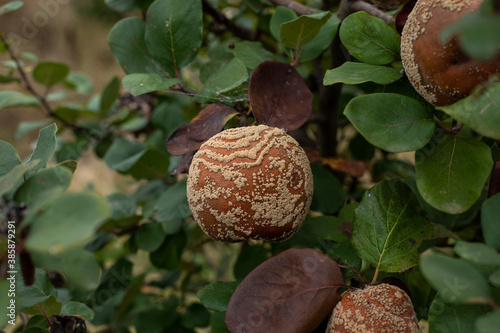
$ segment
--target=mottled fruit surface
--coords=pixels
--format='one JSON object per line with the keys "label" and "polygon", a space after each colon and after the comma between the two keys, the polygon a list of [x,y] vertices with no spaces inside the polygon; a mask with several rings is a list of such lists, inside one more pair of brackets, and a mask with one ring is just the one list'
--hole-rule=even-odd
{"label": "mottled fruit surface", "polygon": [[402,62],[408,77],[415,89],[430,103],[437,106],[449,105],[469,95],[478,84],[487,80],[493,74],[500,73],[500,55],[486,62],[480,62],[469,58],[462,52],[458,41],[455,37],[443,43],[440,38],[442,30],[468,13],[479,9],[482,0],[419,0],[408,17],[402,32],[401,49]]}
{"label": "mottled fruit surface", "polygon": [[388,284],[381,284],[374,286],[369,286],[361,290],[350,290],[342,294],[342,299],[335,307],[328,324],[327,333],[419,333],[418,321],[410,298],[403,290],[398,287]]}
{"label": "mottled fruit surface", "polygon": [[251,238],[272,241],[280,241],[288,239],[300,228],[308,212],[311,203],[313,191],[313,182],[310,164],[304,151],[295,140],[280,129],[262,125],[228,129],[214,136],[204,143],[194,157],[189,170],[187,185],[188,202],[195,219],[206,234],[219,241],[236,242]]}

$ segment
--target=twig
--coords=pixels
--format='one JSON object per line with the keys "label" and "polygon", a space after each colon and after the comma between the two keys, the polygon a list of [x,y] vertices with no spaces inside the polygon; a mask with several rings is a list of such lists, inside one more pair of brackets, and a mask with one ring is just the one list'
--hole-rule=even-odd
{"label": "twig", "polygon": [[207,0],[202,0],[203,11],[213,17],[215,21],[219,24],[223,25],[236,36],[244,40],[254,40],[254,36],[253,31],[237,25],[232,22],[226,17],[211,5]]}
{"label": "twig", "polygon": [[301,4],[293,0],[271,0],[269,1],[277,6],[281,6],[286,7],[294,11],[296,14],[301,15],[309,15],[314,13],[318,10]]}
{"label": "twig", "polygon": [[394,18],[383,11],[372,5],[364,1],[358,0],[348,0],[344,2],[348,2],[350,4],[351,12],[364,11],[370,14],[383,20],[388,23],[394,22],[395,20]]}

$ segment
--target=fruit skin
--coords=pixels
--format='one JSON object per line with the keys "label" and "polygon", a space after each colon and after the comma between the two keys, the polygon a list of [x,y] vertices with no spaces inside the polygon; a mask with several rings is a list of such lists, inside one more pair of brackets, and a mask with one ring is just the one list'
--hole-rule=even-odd
{"label": "fruit skin", "polygon": [[427,101],[436,106],[442,106],[452,104],[469,95],[478,84],[487,80],[492,74],[500,73],[500,54],[492,60],[485,62],[480,62],[469,58],[461,52],[456,36],[444,44],[440,42],[441,31],[469,12],[478,10],[483,0],[419,0],[410,14],[403,29],[401,43],[401,53],[403,65],[410,81],[415,88]]}
{"label": "fruit skin", "polygon": [[401,288],[388,284],[379,284],[381,285],[369,286],[360,290],[349,290],[342,294],[342,299],[335,307],[329,321],[326,333],[419,333],[418,321],[410,298]]}
{"label": "fruit skin", "polygon": [[285,240],[292,236],[301,226],[308,212],[312,200],[313,188],[313,178],[309,162],[304,151],[295,140],[280,129],[262,125],[229,129],[221,132],[211,138],[203,144],[193,158],[189,171],[187,186],[188,203],[194,218],[207,235],[218,241],[235,242],[253,238],[272,242]]}
{"label": "fruit skin", "polygon": [[372,3],[382,8],[395,8],[407,2],[409,0],[370,0]]}

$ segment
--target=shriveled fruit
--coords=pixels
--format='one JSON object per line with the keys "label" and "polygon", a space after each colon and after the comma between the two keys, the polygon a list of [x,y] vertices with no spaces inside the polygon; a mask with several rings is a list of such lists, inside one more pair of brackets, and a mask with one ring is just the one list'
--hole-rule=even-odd
{"label": "shriveled fruit", "polygon": [[381,284],[379,285],[371,286],[358,290],[349,290],[342,294],[342,299],[335,307],[328,324],[327,333],[419,333],[418,321],[410,298],[401,288],[388,284]]}
{"label": "shriveled fruit", "polygon": [[195,219],[203,230],[211,237],[219,241],[234,242],[251,238],[272,241],[281,241],[289,238],[300,228],[308,212],[312,200],[313,188],[312,172],[305,152],[295,140],[280,129],[262,125],[228,129],[214,136],[203,144],[193,158],[189,171],[187,186],[188,202]]}
{"label": "shriveled fruit", "polygon": [[479,9],[483,0],[419,0],[408,17],[403,29],[401,43],[401,54],[404,68],[409,79],[417,91],[429,102],[437,106],[449,105],[469,95],[478,84],[487,80],[491,75],[500,73],[500,54],[488,62],[481,62],[471,59],[462,52],[456,36],[442,44],[440,39],[442,30],[468,13]]}

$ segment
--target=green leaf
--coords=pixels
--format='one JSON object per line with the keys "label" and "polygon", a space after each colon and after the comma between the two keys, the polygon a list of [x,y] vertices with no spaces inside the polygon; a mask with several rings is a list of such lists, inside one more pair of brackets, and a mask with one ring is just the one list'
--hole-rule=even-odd
{"label": "green leaf", "polygon": [[236,289],[239,283],[240,282],[222,282],[218,281],[210,284],[198,291],[197,295],[203,305],[207,308],[211,310],[218,311],[226,311],[229,301],[233,293]]}
{"label": "green leaf", "polygon": [[[34,283],[30,286],[26,286],[23,279],[22,274],[17,275],[15,280],[16,288],[16,311],[21,312],[37,304],[39,304],[48,300],[52,297],[56,298],[58,294],[56,289],[50,281],[47,272],[39,268],[35,268],[35,278]],[[21,271],[20,265],[17,270]]]}
{"label": "green leaf", "polygon": [[110,110],[115,103],[118,97],[119,97],[120,83],[119,79],[116,77],[114,77],[103,90],[100,101],[100,113],[105,116]]}
{"label": "green leaf", "polygon": [[498,218],[500,215],[500,194],[497,194],[492,197],[488,198],[483,204],[481,212],[481,224],[483,236],[486,244],[494,248],[498,251],[500,251],[500,225],[498,222]]}
{"label": "green leaf", "polygon": [[49,119],[42,119],[44,120],[32,121],[24,121],[20,122],[17,128],[15,136],[16,140],[21,138],[25,135],[35,130],[38,130],[43,127],[49,124],[52,121]]}
{"label": "green leaf", "polygon": [[[1,84],[15,82],[20,82],[20,79],[12,76],[12,75],[5,76],[0,74],[0,82]],[[1,45],[0,47],[0,53],[1,51]]]}
{"label": "green leaf", "polygon": [[86,108],[84,105],[67,104],[63,104],[56,107],[53,111],[56,116],[68,122],[72,123],[76,121],[80,118],[86,118],[93,119],[99,118],[99,114]]}
{"label": "green leaf", "polygon": [[201,45],[203,37],[202,4],[200,0],[186,0],[182,1],[156,0],[149,8],[147,13],[145,37],[146,44],[152,56],[164,66],[172,77],[179,77],[179,70],[191,62],[194,58]]}
{"label": "green leaf", "polygon": [[299,48],[303,45],[314,39],[314,38],[319,32],[321,28],[328,20],[332,14],[328,11],[324,12],[321,12],[309,15],[303,15],[292,21],[281,24],[280,39],[284,46],[291,48]]}
{"label": "green leaf", "polygon": [[263,47],[262,43],[258,42],[241,41],[234,43],[234,47],[229,50],[234,56],[236,58],[242,61],[246,67],[251,70],[258,66],[262,62],[274,59],[274,55],[268,51]]}
{"label": "green leaf", "polygon": [[434,131],[435,126],[431,116],[426,110],[424,106],[412,98],[397,94],[385,93],[376,93],[358,96],[352,99],[345,108],[344,113],[358,131],[373,145],[390,152],[403,152],[415,150],[423,147],[430,139]]}
{"label": "green leaf", "polygon": [[280,33],[282,24],[296,19],[298,18],[297,14],[292,10],[286,7],[281,6],[277,6],[275,11],[272,16],[270,22],[270,26],[269,26],[271,34],[276,40],[276,41],[281,42]]}
{"label": "green leaf", "polygon": [[120,20],[110,31],[108,38],[108,43],[115,58],[126,73],[147,73],[161,75],[167,77],[167,72],[166,67],[153,58],[146,47],[146,43],[144,39],[145,31],[145,23],[140,17],[131,17]]}
{"label": "green leaf", "polygon": [[332,44],[333,40],[337,34],[341,21],[337,15],[331,15],[327,21],[321,28],[319,32],[311,41],[304,45],[300,53],[300,61],[304,62],[316,59],[319,56]]}
{"label": "green leaf", "polygon": [[40,101],[36,97],[22,93],[13,91],[0,91],[0,110],[10,107],[31,106],[40,107],[41,105]]}
{"label": "green leaf", "polygon": [[90,303],[95,310],[96,306],[100,306],[111,299],[115,295],[119,293],[129,286],[132,276],[132,263],[128,260],[124,258],[117,259],[113,265],[105,270],[102,274],[101,280],[99,285],[90,298]]}
{"label": "green leaf", "polygon": [[314,192],[310,210],[319,211],[326,214],[334,214],[343,206],[346,194],[341,182],[330,171],[325,168],[315,164],[311,166],[313,174]]}
{"label": "green leaf", "polygon": [[168,188],[157,200],[155,205],[156,215],[156,219],[161,222],[165,221],[169,221],[180,218],[182,219],[191,216],[191,212],[188,205],[187,199],[186,184],[186,180],[183,180]]}
{"label": "green leaf", "polygon": [[1,6],[0,7],[0,16],[10,12],[15,11],[22,7],[23,5],[23,1],[11,1]]}
{"label": "green leaf", "polygon": [[142,73],[135,73],[127,75],[123,78],[122,83],[125,88],[133,95],[135,96],[151,92],[162,90],[166,90],[176,84],[180,82],[178,79],[174,79],[166,78],[156,74]]}
{"label": "green leaf", "polygon": [[433,288],[437,290],[441,298],[447,303],[451,303],[458,304],[462,303],[477,304],[489,304],[491,297],[487,282],[480,272],[465,260],[453,258],[445,255],[432,252],[423,255],[421,259],[420,268],[424,276]]}
{"label": "green leaf", "polygon": [[339,32],[341,41],[351,55],[360,61],[375,65],[381,65],[388,64],[399,58],[400,50],[400,38],[396,31],[381,19],[375,17],[363,11],[360,11],[350,15],[343,21]]}
{"label": "green leaf", "polygon": [[24,202],[30,210],[36,211],[37,210],[64,194],[71,182],[72,178],[72,173],[68,168],[61,166],[55,166],[50,168],[41,170],[29,179],[17,190],[14,198],[18,202]]}
{"label": "green leaf", "polygon": [[53,296],[55,295],[50,295],[48,299],[42,302],[28,308],[22,312],[28,315],[45,315],[49,317],[53,315],[55,315],[59,314],[62,306],[62,304],[55,299],[57,298]]}
{"label": "green leaf", "polygon": [[30,251],[34,252],[52,254],[57,254],[72,248],[80,246],[91,239],[98,226],[110,216],[110,209],[105,200],[95,194],[88,192],[80,192],[65,195],[59,198],[52,203],[43,214],[31,222],[30,233],[26,242],[26,248]]}
{"label": "green leaf", "polygon": [[447,303],[439,295],[433,299],[428,315],[429,325],[429,333],[445,333],[468,332],[474,332],[475,319],[482,315],[487,311],[487,307],[483,305],[474,305],[452,304]]}
{"label": "green leaf", "polygon": [[227,92],[236,88],[248,80],[249,76],[245,65],[241,60],[234,58],[233,60],[219,68],[216,72],[212,74],[204,84],[204,86],[195,99],[195,101],[203,101],[217,98],[221,94]]}
{"label": "green leaf", "polygon": [[433,236],[433,227],[426,219],[418,204],[416,197],[408,186],[397,180],[389,181],[385,180],[378,183],[365,193],[360,205],[355,211],[353,225],[353,231],[351,240],[356,251],[361,258],[383,271],[390,272],[397,272],[405,270],[418,264],[418,248],[425,237]]}
{"label": "green leaf", "polygon": [[383,66],[373,65],[355,62],[346,62],[339,67],[326,71],[323,82],[324,85],[330,85],[338,83],[353,84],[358,84],[371,81],[378,84],[385,85],[397,81],[403,76],[403,72],[398,68]]}
{"label": "green leaf", "polygon": [[492,266],[500,267],[500,255],[497,250],[483,243],[475,243],[462,241],[458,241],[454,246],[454,250],[457,255],[463,259],[474,264]]}
{"label": "green leaf", "polygon": [[3,156],[0,160],[0,177],[10,172],[16,165],[21,164],[20,158],[15,148],[7,142],[0,140],[0,156]]}
{"label": "green leaf", "polygon": [[0,195],[3,195],[13,190],[22,183],[25,175],[30,172],[36,168],[40,161],[35,159],[34,161],[30,161],[25,164],[19,164],[12,168],[10,172],[0,177]]}
{"label": "green leaf", "polygon": [[137,179],[147,179],[151,180],[154,179],[163,178],[167,174],[170,162],[170,155],[165,151],[159,149],[155,147],[148,147],[145,153],[141,157],[127,172],[127,173],[131,175]]}
{"label": "green leaf", "polygon": [[489,281],[492,285],[496,287],[500,287],[500,269],[498,269],[492,273],[489,277]]}
{"label": "green leaf", "polygon": [[92,79],[87,75],[83,73],[75,72],[70,72],[66,78],[64,83],[67,88],[73,89],[76,93],[83,94],[91,94],[93,90],[93,86]]}
{"label": "green leaf", "polygon": [[62,304],[60,315],[69,316],[80,316],[87,320],[92,320],[94,317],[94,313],[86,304],[79,302],[73,301],[69,301]]}
{"label": "green leaf", "polygon": [[126,172],[132,168],[146,152],[147,147],[141,143],[133,141],[129,141],[120,137],[117,137],[109,148],[104,156],[104,161],[111,169],[122,172]]}
{"label": "green leaf", "polygon": [[145,251],[150,252],[157,250],[161,245],[165,237],[165,232],[164,232],[161,224],[155,222],[151,222],[143,225],[141,227],[136,233],[135,236],[136,243],[139,248]]}
{"label": "green leaf", "polygon": [[417,186],[424,200],[432,206],[447,213],[456,214],[465,212],[479,199],[485,183],[489,176],[493,165],[490,149],[487,145],[474,139],[461,138],[457,135],[447,135],[438,130],[432,140],[423,148],[415,153],[415,163]]}
{"label": "green leaf", "polygon": [[234,265],[233,269],[234,275],[236,279],[241,280],[245,278],[252,270],[264,261],[269,258],[269,251],[262,246],[256,245],[244,245],[241,249],[237,260]]}
{"label": "green leaf", "polygon": [[0,280],[0,291],[4,297],[0,298],[0,307],[5,310],[5,315],[0,317],[0,328],[4,328],[10,320],[15,319],[10,316],[11,314],[11,310],[14,311],[12,315],[15,316],[15,308],[16,306],[11,303],[11,295],[9,295],[10,284],[10,280],[5,279],[10,277],[6,276],[7,277]]}
{"label": "green leaf", "polygon": [[198,303],[193,303],[188,306],[186,310],[181,316],[181,320],[183,327],[193,329],[196,327],[205,327],[209,325],[211,315],[209,311],[202,305]]}
{"label": "green leaf", "polygon": [[[89,292],[95,290],[99,283],[100,267],[93,253],[87,251],[80,247],[65,249],[57,253],[43,251],[39,253],[35,251],[31,253],[32,260],[37,266],[42,267],[48,270],[61,273],[66,279],[71,286],[81,291]],[[65,231],[53,230],[54,233],[61,233]],[[91,205],[90,209],[95,208]],[[63,235],[59,237],[64,237],[64,233]],[[86,202],[82,202],[84,205]]]}
{"label": "green leaf", "polygon": [[443,111],[453,118],[471,128],[477,132],[483,135],[496,140],[500,140],[500,112],[498,112],[498,105],[500,105],[500,82],[495,82],[477,90],[467,97],[460,100],[452,105],[437,108]]}
{"label": "green leaf", "polygon": [[40,160],[35,169],[31,170],[28,175],[30,176],[39,170],[45,168],[46,164],[50,161],[55,151],[57,142],[56,135],[57,129],[57,125],[54,123],[50,125],[45,127],[40,130],[37,142],[33,152],[28,161]]}
{"label": "green leaf", "polygon": [[58,83],[62,82],[66,78],[70,71],[68,66],[64,64],[60,63],[52,62],[39,62],[33,71],[33,78],[39,83],[47,87],[50,87]]}
{"label": "green leaf", "polygon": [[150,253],[149,259],[154,266],[158,268],[162,268],[168,270],[172,270],[179,269],[180,264],[182,255],[187,242],[187,238],[183,229],[176,234],[168,235],[164,238],[163,242],[159,248],[155,251]]}
{"label": "green leaf", "polygon": [[500,309],[496,309],[488,314],[482,316],[478,318],[477,317],[475,328],[476,328],[476,332],[481,333],[495,333],[497,332],[499,327],[500,327]]}

